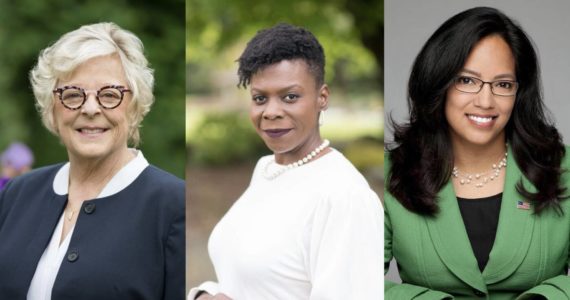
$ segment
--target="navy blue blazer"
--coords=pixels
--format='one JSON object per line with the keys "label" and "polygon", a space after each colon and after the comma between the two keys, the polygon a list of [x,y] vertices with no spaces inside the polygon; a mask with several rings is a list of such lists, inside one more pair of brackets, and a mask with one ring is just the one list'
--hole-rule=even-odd
{"label": "navy blue blazer", "polygon": [[[68,252],[63,261],[53,287],[52,300],[113,300],[146,299],[181,300],[185,298],[185,192],[184,181],[151,165],[147,167],[131,184],[121,191],[111,196],[85,201],[82,205],[70,243]],[[38,263],[50,240],[67,201],[67,195],[57,195],[52,187],[55,176],[62,164],[37,169],[13,180],[0,192],[0,299],[25,299]]]}

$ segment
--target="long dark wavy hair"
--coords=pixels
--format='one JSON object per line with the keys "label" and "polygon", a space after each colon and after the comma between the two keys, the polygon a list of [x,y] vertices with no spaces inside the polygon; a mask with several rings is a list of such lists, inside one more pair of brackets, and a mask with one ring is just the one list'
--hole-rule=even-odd
{"label": "long dark wavy hair", "polygon": [[462,12],[452,17],[439,27],[422,48],[413,65],[408,84],[409,121],[398,125],[391,117],[389,122],[394,130],[394,142],[387,146],[391,163],[388,177],[388,191],[408,210],[423,215],[434,216],[438,213],[437,194],[450,179],[454,161],[448,125],[444,111],[447,91],[455,76],[459,73],[472,49],[482,39],[491,35],[500,35],[511,48],[515,61],[515,73],[519,85],[512,114],[505,128],[505,135],[517,164],[524,175],[537,189],[535,193],[530,191],[519,181],[516,188],[519,193],[533,203],[535,213],[539,213],[548,206],[561,213],[560,202],[566,189],[560,185],[561,162],[566,152],[560,135],[546,115],[542,97],[539,66],[533,44],[521,27],[497,9],[486,7],[477,7]]}

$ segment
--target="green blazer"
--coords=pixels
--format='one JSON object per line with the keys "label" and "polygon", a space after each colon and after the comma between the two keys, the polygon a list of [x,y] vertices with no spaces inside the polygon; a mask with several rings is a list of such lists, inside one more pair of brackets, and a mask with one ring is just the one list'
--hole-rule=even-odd
{"label": "green blazer", "polygon": [[[515,162],[509,148],[505,183],[498,226],[494,244],[484,271],[480,272],[460,213],[452,183],[448,182],[438,195],[440,212],[435,218],[425,217],[408,211],[393,196],[386,192],[384,202],[385,230],[385,253],[384,260],[386,267],[393,257],[398,262],[400,275],[403,283],[399,284],[385,280],[385,299],[405,300],[410,299],[490,299],[494,300],[511,299],[531,299],[536,295],[542,295],[551,300],[570,300],[570,279],[567,275],[570,258],[570,199],[562,202],[564,216],[559,216],[551,209],[544,211],[539,216],[533,214],[532,208],[528,210],[517,208],[517,200],[524,200],[514,187],[521,177],[527,189],[536,191],[524,177]],[[562,182],[570,189],[570,175],[567,171],[562,178]],[[565,159],[562,168],[570,171],[570,159]],[[390,169],[390,162],[386,158],[385,173]]]}

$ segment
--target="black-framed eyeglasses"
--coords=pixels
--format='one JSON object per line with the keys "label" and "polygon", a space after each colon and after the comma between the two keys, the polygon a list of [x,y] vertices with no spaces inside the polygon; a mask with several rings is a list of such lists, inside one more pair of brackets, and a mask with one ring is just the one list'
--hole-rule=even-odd
{"label": "black-framed eyeglasses", "polygon": [[[96,91],[96,98],[99,105],[106,109],[114,109],[120,105],[126,92],[130,92],[132,91],[123,86],[119,85],[108,85],[110,86],[105,86]],[[63,87],[54,89],[53,93],[58,95],[63,105],[68,109],[75,110],[80,109],[86,101],[87,97],[86,90],[80,87],[74,86],[65,86]]]}
{"label": "black-framed eyeglasses", "polygon": [[500,96],[515,96],[518,89],[518,82],[511,80],[499,80],[488,82],[482,80],[478,78],[469,76],[457,76],[454,80],[454,87],[459,91],[467,93],[479,93],[482,89],[484,84],[489,84],[491,88],[491,92],[495,95]]}

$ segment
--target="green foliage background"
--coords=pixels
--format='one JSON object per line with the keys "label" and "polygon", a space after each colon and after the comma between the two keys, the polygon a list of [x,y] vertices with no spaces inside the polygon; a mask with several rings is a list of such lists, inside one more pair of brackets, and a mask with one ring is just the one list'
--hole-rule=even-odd
{"label": "green foliage background", "polygon": [[[383,1],[375,0],[305,0],[283,1],[244,0],[236,1],[214,0],[188,0],[186,8],[187,36],[186,59],[190,69],[187,80],[188,93],[207,93],[206,69],[226,68],[228,63],[232,64],[243,49],[244,44],[238,44],[237,52],[227,50],[241,41],[248,41],[259,29],[271,27],[279,22],[286,22],[309,29],[319,40],[324,48],[327,61],[326,70],[326,82],[334,82],[335,87],[347,90],[379,90],[382,81],[383,67]],[[222,55],[231,55],[230,59]]]}
{"label": "green foliage background", "polygon": [[19,1],[0,1],[0,52],[2,56],[0,63],[0,151],[13,141],[17,140],[27,143],[32,149],[36,157],[35,167],[67,160],[67,153],[57,137],[50,134],[42,125],[34,104],[34,98],[28,78],[28,73],[36,62],[40,51],[56,41],[63,34],[78,28],[82,25],[99,22],[114,22],[125,29],[131,31],[141,39],[145,47],[145,54],[155,72],[155,94],[156,102],[142,124],[141,135],[142,141],[141,148],[149,162],[178,176],[183,178],[186,157],[184,132],[185,128],[185,29],[184,0],[165,0],[161,1],[145,0],[81,0],[21,0]]}
{"label": "green foliage background", "polygon": [[[236,60],[241,54],[247,42],[261,29],[270,27],[280,22],[285,22],[306,28],[318,38],[324,49],[326,58],[325,79],[331,89],[332,101],[331,107],[356,107],[362,110],[369,107],[374,109],[382,105],[383,59],[383,0],[302,0],[280,1],[246,0],[227,1],[223,0],[187,0],[186,15],[187,110],[187,137],[190,165],[224,165],[246,161],[256,161],[261,153],[268,154],[259,143],[250,124],[239,124],[239,120],[250,123],[246,118],[230,118],[232,114],[243,115],[248,108],[247,95],[236,92],[237,77],[229,80],[229,75],[237,72]],[[362,132],[350,124],[339,124],[328,118],[327,128],[323,128],[324,136],[331,139],[335,145],[362,137]],[[383,127],[369,134],[377,141],[376,150],[382,152]],[[327,130],[332,126],[342,126],[343,132]],[[216,148],[226,152],[226,156],[218,155]],[[237,135],[242,139],[236,143]],[[222,113],[227,117],[221,118]]]}

